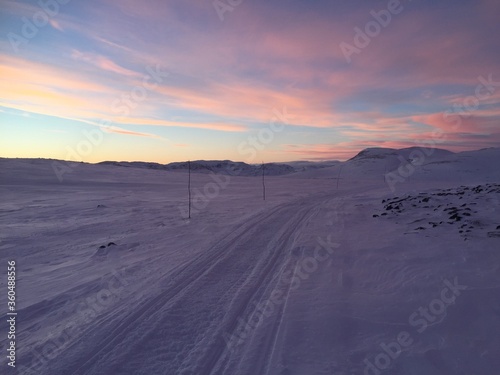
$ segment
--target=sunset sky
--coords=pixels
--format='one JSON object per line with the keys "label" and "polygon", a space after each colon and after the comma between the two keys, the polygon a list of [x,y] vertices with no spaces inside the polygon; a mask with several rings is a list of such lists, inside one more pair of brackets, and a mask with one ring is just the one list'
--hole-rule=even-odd
{"label": "sunset sky", "polygon": [[421,0],[389,1],[323,0],[177,0],[65,0],[17,1],[0,0],[0,157],[37,157],[94,162],[106,160],[140,160],[164,163],[192,159],[229,159],[248,162],[337,159],[347,159],[366,147],[410,147],[435,143],[437,147],[458,151],[500,146],[500,0],[461,1]]}

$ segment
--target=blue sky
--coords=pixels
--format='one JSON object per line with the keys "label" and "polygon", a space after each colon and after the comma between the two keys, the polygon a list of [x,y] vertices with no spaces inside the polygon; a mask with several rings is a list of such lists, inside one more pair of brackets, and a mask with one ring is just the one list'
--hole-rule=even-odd
{"label": "blue sky", "polygon": [[462,1],[247,1],[196,1],[70,0],[12,1],[0,0],[2,10],[0,24],[0,157],[38,157],[95,162],[106,160],[138,160],[162,162],[201,159],[230,159],[250,162],[303,160],[346,159],[366,147],[407,147],[434,140],[437,146],[456,151],[498,146],[500,139],[500,30],[498,18],[500,3],[494,0]]}

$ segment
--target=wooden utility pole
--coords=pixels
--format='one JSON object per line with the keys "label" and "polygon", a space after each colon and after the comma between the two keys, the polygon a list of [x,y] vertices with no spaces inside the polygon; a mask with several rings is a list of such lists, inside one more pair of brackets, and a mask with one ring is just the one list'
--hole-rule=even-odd
{"label": "wooden utility pole", "polygon": [[188,202],[188,217],[190,220],[191,210],[191,174],[190,176],[191,170],[190,165],[190,161],[188,161]]}
{"label": "wooden utility pole", "polygon": [[340,165],[339,171],[337,179],[337,191],[339,187],[339,182],[342,169],[343,165]]}
{"label": "wooden utility pole", "polygon": [[264,202],[266,198],[265,191],[265,173],[264,171],[265,167],[263,161],[262,164],[262,177],[263,193],[263,198]]}

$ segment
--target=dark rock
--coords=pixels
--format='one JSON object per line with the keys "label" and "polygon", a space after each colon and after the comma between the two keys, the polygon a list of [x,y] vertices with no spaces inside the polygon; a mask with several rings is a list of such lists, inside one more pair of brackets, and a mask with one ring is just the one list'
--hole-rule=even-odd
{"label": "dark rock", "polygon": [[493,237],[497,238],[500,238],[500,231],[492,231],[494,232],[489,232],[487,233],[488,237],[495,238]]}

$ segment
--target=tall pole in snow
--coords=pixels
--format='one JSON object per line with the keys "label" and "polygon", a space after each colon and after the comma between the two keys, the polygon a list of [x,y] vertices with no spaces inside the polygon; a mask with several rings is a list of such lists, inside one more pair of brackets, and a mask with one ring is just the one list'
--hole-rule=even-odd
{"label": "tall pole in snow", "polygon": [[338,175],[337,180],[337,191],[339,187],[339,182],[342,169],[343,165],[341,164],[340,166]]}
{"label": "tall pole in snow", "polygon": [[190,165],[190,161],[188,161],[188,202],[188,217],[190,220],[191,208],[191,179],[190,172],[191,170]]}
{"label": "tall pole in snow", "polygon": [[265,195],[265,181],[264,177],[265,175],[264,171],[265,167],[263,161],[262,164],[262,177],[263,193],[263,198],[264,202],[266,198]]}

